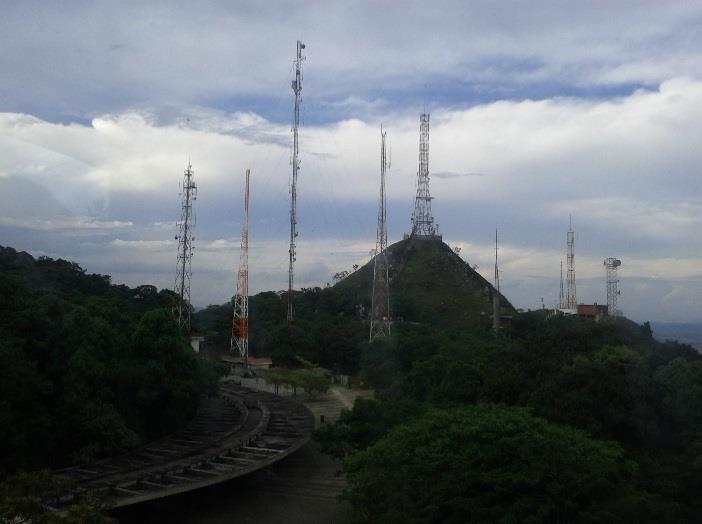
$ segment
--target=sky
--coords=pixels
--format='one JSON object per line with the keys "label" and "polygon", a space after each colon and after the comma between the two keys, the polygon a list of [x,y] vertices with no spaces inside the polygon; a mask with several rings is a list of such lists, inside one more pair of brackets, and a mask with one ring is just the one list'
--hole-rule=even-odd
{"label": "sky", "polygon": [[621,258],[619,307],[633,320],[702,322],[702,182],[702,5],[694,2],[305,2],[48,2],[6,0],[0,24],[0,245],[75,261],[90,272],[112,275],[113,283],[174,287],[181,179],[190,160],[198,189],[191,295],[195,306],[225,303],[235,292],[243,211],[244,171],[251,168],[250,275],[252,292],[286,289],[295,40],[306,43],[302,97],[296,284],[301,287],[327,284],[335,273],[369,261],[374,248],[379,186],[380,125],[388,132],[392,164],[387,179],[389,240],[398,241],[410,228],[417,172],[420,112],[431,113],[429,166],[433,213],[446,242],[489,280],[493,275],[495,227],[498,232],[502,291],[517,308],[553,307],[558,300],[560,261],[564,260],[570,216],[575,232],[575,265],[578,301],[606,303],[604,258]]}

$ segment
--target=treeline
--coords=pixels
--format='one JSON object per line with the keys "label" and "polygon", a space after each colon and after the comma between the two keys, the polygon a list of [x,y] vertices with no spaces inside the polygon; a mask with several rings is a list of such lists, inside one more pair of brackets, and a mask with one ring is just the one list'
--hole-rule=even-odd
{"label": "treeline", "polygon": [[392,338],[377,341],[362,355],[361,372],[377,392],[375,400],[357,400],[353,410],[344,413],[339,423],[323,428],[317,436],[326,450],[342,458],[350,486],[346,494],[364,522],[693,522],[702,507],[698,494],[702,484],[702,356],[689,346],[654,341],[649,325],[639,326],[625,319],[600,323],[576,317],[547,318],[540,312],[517,314],[511,326],[497,337],[485,330],[461,331],[438,325],[396,323]]}
{"label": "treeline", "polygon": [[[253,355],[272,355],[275,364],[295,367],[301,358],[339,373],[358,374],[376,390],[376,400],[362,399],[335,424],[326,427],[317,435],[325,450],[344,459],[344,469],[350,484],[346,496],[357,508],[361,522],[694,522],[702,509],[697,493],[702,486],[702,356],[688,345],[656,342],[647,323],[641,326],[622,318],[599,322],[577,317],[546,318],[545,311],[518,313],[505,301],[501,312],[511,318],[496,337],[491,330],[490,288],[441,244],[433,242],[397,243],[391,257],[392,337],[368,344],[368,311],[372,266],[368,264],[332,287],[305,289],[295,293],[296,319],[292,324],[285,323],[286,293],[263,293],[251,298],[251,347]],[[231,305],[209,307],[196,315],[199,328],[224,351],[228,350]]]}
{"label": "treeline", "polygon": [[[301,367],[300,358],[340,374],[358,374],[362,350],[367,345],[368,331],[366,319],[360,316],[353,299],[333,288],[312,287],[295,292],[295,306],[296,316],[293,323],[286,322],[287,302],[287,293],[263,292],[249,298],[250,334],[249,349],[251,356],[272,356],[274,365],[281,367]],[[229,352],[233,306],[229,303],[222,305],[211,305],[195,313],[193,317],[194,330],[206,336],[207,349],[215,354],[223,354]]]}
{"label": "treeline", "polygon": [[200,395],[214,391],[219,376],[216,367],[196,356],[171,317],[172,293],[150,286],[130,287],[111,285],[109,276],[88,274],[75,263],[43,257],[35,259],[26,253],[0,247],[0,418],[0,478],[16,471],[50,467],[55,468],[87,462],[128,449],[182,426],[195,412]]}

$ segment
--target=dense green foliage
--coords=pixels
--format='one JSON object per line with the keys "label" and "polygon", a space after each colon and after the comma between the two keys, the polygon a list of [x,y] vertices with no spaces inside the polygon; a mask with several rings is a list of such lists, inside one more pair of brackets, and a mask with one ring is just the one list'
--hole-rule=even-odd
{"label": "dense green foliage", "polygon": [[0,476],[22,469],[53,468],[92,460],[127,449],[181,426],[194,414],[200,395],[213,390],[218,378],[215,368],[195,355],[173,321],[170,311],[173,296],[152,286],[129,287],[111,285],[109,276],[89,275],[75,263],[42,257],[36,260],[27,254],[0,247],[0,437]]}
{"label": "dense green foliage", "polygon": [[[687,345],[654,341],[649,323],[640,326],[623,318],[595,321],[579,317],[547,316],[545,311],[519,313],[500,295],[500,311],[504,321],[498,336],[491,331],[492,299],[496,290],[445,245],[433,240],[406,240],[390,246],[392,337],[367,343],[372,264],[347,273],[332,287],[301,290],[295,297],[297,318],[292,326],[285,323],[286,293],[265,293],[252,298],[252,348],[261,355],[273,355],[275,365],[295,365],[301,357],[341,373],[357,373],[376,390],[376,400],[357,400],[353,410],[344,413],[337,424],[325,426],[317,435],[325,450],[344,459],[350,482],[349,496],[364,519],[386,522],[427,521],[577,522],[646,521],[687,522],[702,512],[702,502],[697,495],[702,485],[702,356]],[[203,325],[218,314],[226,322],[232,315],[227,305],[202,312]],[[218,330],[212,321],[207,329]]]}
{"label": "dense green foliage", "polygon": [[[360,356],[367,339],[367,321],[351,314],[347,315],[345,310],[337,310],[330,289],[309,288],[296,292],[295,301],[297,316],[293,324],[286,323],[286,294],[266,292],[250,297],[249,303],[250,319],[250,342],[249,351],[252,356],[272,356],[275,365],[288,367],[298,366],[300,358],[314,362],[337,373],[354,374],[358,372]],[[221,354],[228,353],[230,344],[230,329],[233,309],[230,304],[209,307],[195,313],[195,329],[206,336],[208,351]]]}
{"label": "dense green foliage", "polygon": [[297,369],[276,368],[259,372],[266,382],[275,386],[276,393],[278,393],[281,385],[293,391],[293,395],[296,395],[298,388],[302,388],[311,398],[315,398],[317,395],[325,393],[329,388],[331,384],[330,380],[323,375],[310,369]]}
{"label": "dense green foliage", "polygon": [[[374,344],[363,357],[363,373],[376,390],[377,400],[357,400],[353,410],[345,413],[337,424],[322,429],[317,437],[327,451],[346,459],[345,468],[351,483],[348,496],[363,513],[367,507],[377,521],[529,521],[572,522],[652,521],[688,522],[702,507],[696,494],[702,480],[702,356],[688,346],[654,341],[648,331],[624,319],[600,323],[577,317],[548,318],[540,312],[520,314],[500,336],[473,330],[460,331],[433,325],[396,325],[392,337]],[[508,452],[502,447],[511,432],[522,435],[523,443],[542,464],[522,461],[522,452]],[[562,504],[548,498],[572,482],[567,478],[582,479],[578,489],[584,498]],[[558,458],[558,485],[535,482],[551,473],[537,469]],[[383,498],[379,477],[389,484],[386,510],[372,505]],[[505,475],[511,479],[522,476],[536,480],[526,491],[524,485],[505,483]],[[438,487],[438,477],[454,480]],[[552,455],[540,455],[548,442]],[[470,475],[488,479],[483,486]],[[429,499],[418,495],[429,490]]]}
{"label": "dense green foliage", "polygon": [[23,473],[15,475],[0,482],[0,523],[11,523],[30,522],[36,524],[115,524],[115,520],[107,516],[100,501],[89,494],[84,495],[79,501],[60,513],[49,509],[43,503],[43,499],[60,497],[66,492],[68,484],[66,479],[52,475],[46,469],[29,473]]}
{"label": "dense green foliage", "polygon": [[635,463],[625,460],[621,447],[614,443],[593,440],[583,431],[550,423],[530,415],[526,409],[488,404],[475,405],[430,411],[408,423],[396,426],[382,439],[347,459],[346,470],[351,486],[347,496],[361,512],[365,522],[530,522],[588,520],[623,521],[644,497],[632,485],[631,478],[636,472]]}
{"label": "dense green foliage", "polygon": [[[497,337],[490,331],[490,286],[441,243],[428,241],[401,242],[391,247],[393,335],[369,345],[364,337],[369,325],[356,314],[359,305],[366,307],[373,267],[365,266],[330,288],[300,293],[305,313],[298,322],[300,329],[280,341],[278,360],[301,354],[313,360],[321,353],[317,335],[330,327],[316,327],[333,318],[338,324],[330,339],[343,337],[342,324],[355,334],[352,360],[366,383],[376,389],[376,400],[357,400],[353,410],[344,413],[338,423],[324,427],[317,436],[326,451],[346,459],[345,468],[351,482],[348,494],[365,519],[389,522],[470,520],[516,522],[531,521],[691,521],[702,508],[696,494],[702,484],[702,356],[689,346],[653,340],[649,323],[639,326],[623,318],[599,322],[577,317],[547,317],[545,311],[517,313],[502,299],[501,314],[509,316]],[[513,428],[533,456],[558,461],[558,482],[549,484],[553,463],[534,465],[506,452],[493,433]],[[505,483],[502,475],[535,479],[527,492],[518,484]],[[483,487],[466,477],[466,468],[488,480]],[[327,353],[330,369],[338,369],[337,355]],[[580,494],[566,501],[557,498],[570,489]],[[437,470],[453,482],[439,483]],[[272,341],[278,328],[273,325],[269,332]]]}

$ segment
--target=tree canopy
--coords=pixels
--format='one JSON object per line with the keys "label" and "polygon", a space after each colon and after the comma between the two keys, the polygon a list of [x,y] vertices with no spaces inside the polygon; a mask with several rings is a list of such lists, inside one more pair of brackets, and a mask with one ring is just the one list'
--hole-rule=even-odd
{"label": "tree canopy", "polygon": [[632,479],[637,473],[637,464],[625,458],[622,448],[616,443],[593,440],[586,432],[570,427],[557,425],[533,416],[524,408],[487,404],[476,404],[445,409],[433,409],[405,424],[399,425],[372,445],[350,457],[344,467],[350,483],[347,495],[366,522],[522,522],[623,521],[646,497],[636,489]]}

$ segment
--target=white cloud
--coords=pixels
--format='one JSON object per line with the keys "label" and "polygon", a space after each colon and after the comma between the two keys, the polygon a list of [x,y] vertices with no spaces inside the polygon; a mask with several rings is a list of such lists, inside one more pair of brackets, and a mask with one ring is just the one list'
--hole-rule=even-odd
{"label": "white cloud", "polygon": [[[555,289],[568,214],[572,214],[578,237],[576,251],[579,277],[599,279],[603,257],[615,255],[625,261],[621,273],[641,279],[693,279],[699,276],[702,242],[697,233],[702,227],[702,189],[698,170],[702,157],[696,138],[702,133],[702,82],[679,77],[652,89],[605,101],[564,98],[488,103],[464,110],[442,109],[432,112],[430,152],[434,214],[448,232],[446,242],[462,239],[464,256],[484,269],[491,268],[490,222],[502,221],[506,241],[501,254],[506,285],[513,285],[519,304],[529,304]],[[96,264],[96,270],[126,279],[145,274],[145,266],[161,279],[157,285],[171,285],[175,246],[168,225],[176,223],[178,207],[177,185],[190,154],[199,186],[193,295],[201,303],[225,300],[238,262],[243,170],[252,167],[252,287],[258,290],[285,287],[290,162],[289,129],[251,113],[230,113],[192,109],[193,120],[164,122],[151,113],[129,112],[95,117],[89,125],[62,125],[15,113],[0,113],[0,181],[17,194],[0,201],[0,227],[47,230],[54,228],[94,230],[107,237],[108,257],[66,249],[65,256]],[[373,246],[378,183],[380,122],[353,119],[302,128],[301,137],[299,286],[326,282],[334,272],[366,259]],[[391,140],[393,165],[387,180],[393,218],[405,214],[402,229],[409,223],[417,161],[418,119],[396,115],[383,121]],[[672,289],[653,286],[643,295],[651,302],[672,296]],[[116,194],[134,205],[118,216],[113,203]],[[40,205],[31,205],[38,188],[44,190]],[[26,182],[20,200],[17,180]],[[56,246],[35,248],[55,253]],[[400,231],[396,220],[389,229]]]}
{"label": "white cloud", "polygon": [[30,217],[23,218],[15,217],[0,216],[0,226],[47,231],[62,231],[77,234],[82,230],[86,230],[92,233],[100,233],[107,234],[119,230],[127,228],[131,228],[134,224],[129,221],[107,220],[98,220],[92,217],[78,216],[66,216],[56,215],[51,218],[45,219]]}

